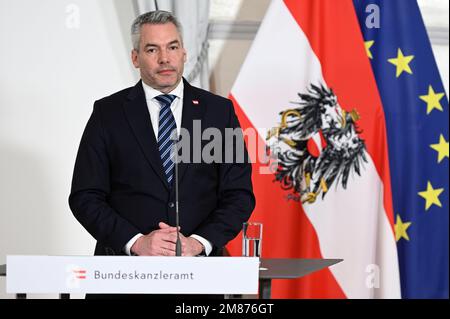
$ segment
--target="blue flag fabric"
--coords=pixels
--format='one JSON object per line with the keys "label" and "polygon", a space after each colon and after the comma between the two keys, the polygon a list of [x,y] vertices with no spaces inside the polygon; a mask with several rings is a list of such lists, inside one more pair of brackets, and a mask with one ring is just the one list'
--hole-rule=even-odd
{"label": "blue flag fabric", "polygon": [[416,0],[354,0],[354,4],[384,107],[387,128],[395,221],[395,229],[398,251],[402,294],[402,298],[449,298],[449,171],[448,167],[449,157],[449,125],[448,102],[421,14]]}

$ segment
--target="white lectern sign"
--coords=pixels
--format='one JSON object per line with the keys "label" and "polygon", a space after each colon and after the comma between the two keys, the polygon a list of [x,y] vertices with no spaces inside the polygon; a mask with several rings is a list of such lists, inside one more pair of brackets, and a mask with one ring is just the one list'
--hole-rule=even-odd
{"label": "white lectern sign", "polygon": [[247,257],[140,257],[114,256],[7,256],[7,293],[132,293],[155,294],[258,294],[259,259]]}

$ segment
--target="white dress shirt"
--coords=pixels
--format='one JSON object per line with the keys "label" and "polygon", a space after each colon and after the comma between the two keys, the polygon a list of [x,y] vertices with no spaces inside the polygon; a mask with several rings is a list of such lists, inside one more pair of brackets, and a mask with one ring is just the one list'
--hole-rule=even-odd
{"label": "white dress shirt", "polygon": [[[151,121],[156,139],[158,141],[159,123],[159,115],[161,107],[160,103],[154,98],[162,94],[165,94],[147,85],[142,81],[143,86],[146,98],[147,105],[149,110]],[[170,107],[176,123],[178,136],[180,135],[182,116],[183,103],[184,85],[183,81],[180,81],[179,85],[175,89],[169,93],[176,96]],[[189,236],[197,240],[204,246],[206,255],[210,254],[212,250],[212,245],[209,241],[202,237],[194,234]],[[145,235],[141,234],[137,234],[127,243],[124,249],[127,255],[131,255],[131,248],[138,238]]]}

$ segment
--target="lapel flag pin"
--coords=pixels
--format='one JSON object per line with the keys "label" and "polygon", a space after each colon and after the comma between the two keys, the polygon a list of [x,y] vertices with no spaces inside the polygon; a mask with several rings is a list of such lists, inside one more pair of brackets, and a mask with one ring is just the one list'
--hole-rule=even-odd
{"label": "lapel flag pin", "polygon": [[198,100],[194,100],[191,102],[195,105],[199,105],[199,101]]}

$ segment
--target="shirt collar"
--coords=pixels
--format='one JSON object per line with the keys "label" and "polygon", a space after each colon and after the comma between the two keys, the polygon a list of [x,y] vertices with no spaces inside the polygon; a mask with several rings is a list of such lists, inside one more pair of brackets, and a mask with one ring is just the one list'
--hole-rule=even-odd
{"label": "shirt collar", "polygon": [[[151,100],[155,98],[155,97],[167,93],[163,93],[149,86],[142,81],[142,83],[144,90],[146,98],[146,100]],[[168,93],[166,94],[171,94],[176,96],[176,97],[181,99],[183,98],[184,86],[183,80],[182,79],[175,89]]]}

